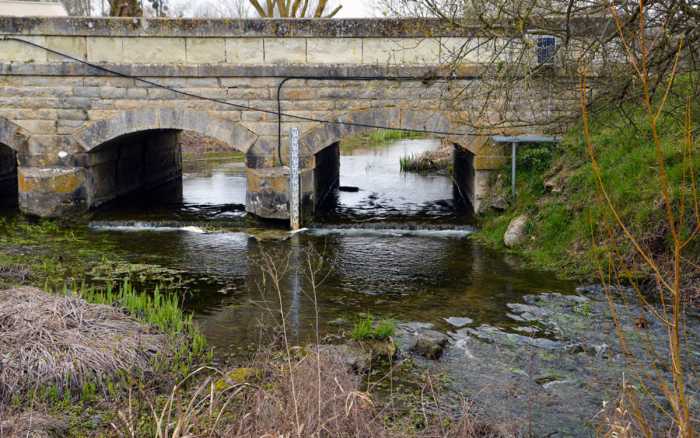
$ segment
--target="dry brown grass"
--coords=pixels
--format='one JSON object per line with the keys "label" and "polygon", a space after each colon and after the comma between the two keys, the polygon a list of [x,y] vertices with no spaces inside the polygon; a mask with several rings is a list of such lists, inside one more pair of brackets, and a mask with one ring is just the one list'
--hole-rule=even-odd
{"label": "dry brown grass", "polygon": [[236,420],[228,426],[224,435],[232,437],[289,436],[377,437],[388,436],[379,418],[369,395],[360,390],[360,378],[349,371],[341,358],[331,352],[322,352],[317,355],[310,354],[293,362],[291,374],[286,364],[263,357],[259,362],[269,384],[258,386],[246,393],[237,407]]}
{"label": "dry brown grass", "polygon": [[0,408],[0,437],[5,438],[45,438],[62,437],[67,436],[68,430],[68,425],[64,422],[54,417],[37,412],[29,411],[7,417],[3,416],[2,408]]}
{"label": "dry brown grass", "polygon": [[[150,418],[146,420],[137,414],[139,402],[146,394],[129,398],[129,405],[118,411],[118,420],[112,426],[117,435],[126,437],[151,436],[158,438],[211,437],[242,438],[277,437],[434,438],[502,438],[518,436],[517,433],[505,432],[478,421],[466,403],[460,419],[435,411],[436,400],[427,400],[420,416],[423,427],[415,429],[411,420],[396,412],[389,412],[376,404],[371,395],[362,390],[362,378],[351,371],[341,356],[333,349],[311,347],[311,351],[296,350],[294,357],[289,361],[279,350],[270,350],[260,354],[245,368],[234,369],[226,373],[201,369],[189,377],[199,381],[196,385],[187,385],[184,381],[175,387],[165,404],[154,399],[148,401]],[[155,426],[147,432],[138,429],[145,421]]]}
{"label": "dry brown grass", "polygon": [[85,383],[101,385],[123,370],[150,370],[151,358],[157,353],[165,350],[166,340],[162,335],[154,333],[145,325],[128,316],[118,309],[109,306],[88,304],[82,299],[48,294],[36,288],[23,287],[0,291],[0,387],[0,403],[7,401],[15,394],[24,394],[38,388],[53,386],[59,391],[81,389]]}

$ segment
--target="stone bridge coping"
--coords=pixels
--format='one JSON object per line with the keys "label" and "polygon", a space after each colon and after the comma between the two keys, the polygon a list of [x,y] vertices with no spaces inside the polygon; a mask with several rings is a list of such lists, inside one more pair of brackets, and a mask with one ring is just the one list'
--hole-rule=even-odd
{"label": "stone bridge coping", "polygon": [[[49,17],[0,17],[0,34],[58,36],[191,37],[237,37],[300,38],[309,37],[324,38],[416,38],[471,37],[516,34],[520,34],[522,27],[513,25],[490,26],[488,30],[478,24],[463,23],[457,24],[448,20],[419,18],[319,19],[193,19]],[[607,25],[609,20],[594,18],[573,18],[567,31],[574,35],[583,35]],[[532,24],[533,28],[559,31],[565,29],[566,25],[563,19],[553,18]]]}

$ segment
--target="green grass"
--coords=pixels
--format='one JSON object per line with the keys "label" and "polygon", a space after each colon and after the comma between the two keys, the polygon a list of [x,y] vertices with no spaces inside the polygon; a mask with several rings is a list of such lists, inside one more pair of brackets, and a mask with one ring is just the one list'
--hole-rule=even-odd
{"label": "green grass", "polygon": [[370,314],[355,323],[350,335],[352,339],[356,341],[379,340],[386,340],[393,336],[395,333],[396,326],[394,321],[384,319],[375,322],[374,318]]}
{"label": "green grass", "polygon": [[194,323],[191,314],[186,314],[183,310],[178,296],[173,293],[164,294],[160,292],[160,288],[156,287],[151,294],[138,292],[128,281],[124,281],[116,288],[109,286],[104,289],[99,289],[82,286],[78,290],[78,294],[86,301],[94,304],[115,305],[122,307],[126,312],[140,320],[155,327],[161,332],[169,336],[175,347],[173,356],[163,363],[157,365],[159,369],[167,368],[178,371],[183,375],[189,373],[195,363],[204,359],[210,359],[211,351],[207,351],[207,340]]}
{"label": "green grass", "polygon": [[[526,256],[535,266],[556,271],[564,277],[591,277],[599,264],[614,247],[630,260],[634,260],[634,251],[618,231],[612,238],[606,234],[607,224],[613,224],[611,212],[598,191],[593,170],[583,137],[582,126],[576,126],[569,131],[561,145],[554,147],[531,145],[521,148],[518,157],[517,196],[510,209],[503,213],[489,212],[481,219],[481,228],[475,237],[496,247],[503,248],[503,235],[511,218],[524,213],[530,217],[529,234],[532,238],[516,250]],[[669,251],[668,242],[655,236],[664,220],[664,212],[660,205],[660,189],[655,151],[646,119],[638,105],[629,104],[624,108],[632,123],[617,110],[606,110],[593,115],[591,119],[592,140],[597,158],[602,169],[602,178],[614,206],[631,232],[653,247],[653,251],[658,254]],[[678,105],[681,109],[664,115],[660,120],[661,133],[670,185],[675,188],[673,195],[675,206],[678,201],[684,163],[682,156],[683,134],[682,117],[682,105]],[[545,192],[544,181],[557,174],[563,176],[563,191],[558,194]],[[510,187],[510,171],[504,167],[502,174],[506,187]],[[633,275],[645,276],[645,268],[635,263]],[[700,107],[696,101],[694,125],[698,127]],[[700,156],[696,153],[693,160],[696,171],[700,168]],[[697,245],[688,248],[689,255],[693,250],[698,251]],[[670,102],[669,108],[673,108],[680,102]]]}
{"label": "green grass", "polygon": [[355,149],[364,148],[384,146],[389,142],[405,139],[423,138],[425,136],[420,133],[392,130],[374,130],[369,132],[355,135],[345,138],[340,143],[341,153],[349,153]]}
{"label": "green grass", "polygon": [[241,162],[245,160],[245,155],[243,152],[235,151],[227,151],[225,152],[209,152],[199,153],[195,152],[183,153],[183,161],[210,161],[233,162]]}
{"label": "green grass", "polygon": [[408,172],[425,173],[446,170],[450,170],[451,160],[443,160],[439,159],[435,160],[424,154],[411,154],[400,158],[400,166],[401,172]]}

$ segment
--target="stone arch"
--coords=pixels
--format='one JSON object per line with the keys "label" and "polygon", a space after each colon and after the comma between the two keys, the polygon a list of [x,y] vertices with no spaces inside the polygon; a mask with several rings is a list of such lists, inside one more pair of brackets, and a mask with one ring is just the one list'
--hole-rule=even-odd
{"label": "stone arch", "polygon": [[0,143],[12,149],[16,152],[21,152],[27,148],[29,140],[29,134],[25,132],[23,128],[5,118],[0,117]]}
{"label": "stone arch", "polygon": [[246,153],[258,139],[257,135],[239,123],[212,117],[207,112],[173,109],[145,109],[121,112],[115,117],[96,121],[74,134],[76,140],[86,152],[90,152],[101,145],[122,136],[134,133],[152,130],[184,130],[193,131],[219,140],[242,152]]}
{"label": "stone arch", "polygon": [[[385,126],[409,129],[448,132],[459,132],[465,129],[453,126],[446,112],[440,111],[426,111],[404,110],[397,108],[382,108],[368,110],[354,111],[335,117],[334,121],[351,123],[356,125],[347,125],[340,123],[326,123],[313,128],[303,134],[300,140],[302,155],[309,156],[316,154],[328,146],[338,142],[344,137],[375,130],[377,128],[370,128],[363,125]],[[451,141],[463,147],[466,143],[465,138],[450,136]]]}
{"label": "stone arch", "polygon": [[[339,185],[340,165],[340,143],[344,137],[375,130],[372,126],[383,126],[444,133],[435,137],[445,138],[459,148],[455,148],[455,166],[462,166],[459,173],[460,179],[454,181],[458,196],[465,202],[470,200],[475,177],[473,137],[467,127],[455,125],[447,112],[441,111],[418,111],[390,107],[356,111],[337,116],[334,121],[350,123],[328,123],[319,125],[305,132],[300,139],[301,154],[307,159],[303,161],[311,164],[307,171],[307,188],[302,197],[308,211],[314,211],[324,203]],[[466,135],[450,135],[464,131]]]}

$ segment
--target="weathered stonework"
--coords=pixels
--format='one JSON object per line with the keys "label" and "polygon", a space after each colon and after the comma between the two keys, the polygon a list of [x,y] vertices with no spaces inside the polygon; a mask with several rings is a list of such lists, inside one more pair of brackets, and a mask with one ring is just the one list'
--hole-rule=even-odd
{"label": "weathered stonework", "polygon": [[[301,129],[303,196],[313,207],[331,183],[332,171],[317,166],[333,165],[328,150],[347,136],[384,126],[457,133],[445,136],[468,154],[460,158],[462,185],[471,203],[478,208],[482,191],[487,190],[488,173],[504,164],[505,152],[480,138],[467,122],[483,96],[458,94],[476,83],[490,47],[481,48],[453,71],[450,80],[438,78],[446,71],[440,64],[462,46],[479,44],[480,28],[459,29],[437,20],[182,20],[0,17],[0,35],[27,40],[102,66],[181,91],[228,103],[193,98],[131,78],[118,77],[20,42],[0,39],[0,143],[17,152],[20,208],[25,212],[42,216],[57,216],[93,207],[125,193],[165,182],[180,175],[179,151],[172,144],[178,130],[195,131],[217,139],[246,154],[248,169],[247,211],[264,218],[288,219],[288,134],[291,126]],[[513,94],[523,99],[523,113],[532,118],[532,131],[549,130],[548,120],[574,108],[578,90],[551,90],[544,81],[542,87]],[[307,119],[355,123],[363,126],[318,123]],[[278,99],[285,116],[280,126],[276,115]],[[572,32],[589,27],[584,23],[573,23]]]}

